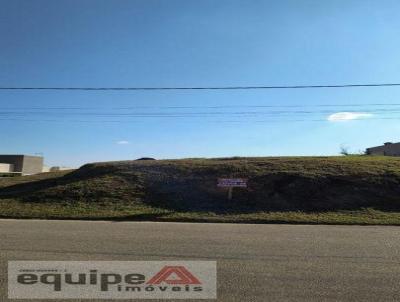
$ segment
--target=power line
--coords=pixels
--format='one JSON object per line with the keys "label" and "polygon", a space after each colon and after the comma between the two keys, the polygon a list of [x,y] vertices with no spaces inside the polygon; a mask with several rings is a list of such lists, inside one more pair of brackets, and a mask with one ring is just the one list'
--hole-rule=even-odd
{"label": "power line", "polygon": [[[50,122],[73,123],[136,123],[140,120],[73,120],[51,119],[53,120],[45,119],[30,119],[8,118],[0,118],[0,121],[9,121],[32,122],[38,123],[45,122]],[[228,123],[280,123],[303,122],[330,122],[325,119],[270,119],[268,120],[200,120],[189,120],[196,122],[221,123],[223,124]],[[396,117],[390,117],[370,118],[366,118],[350,120],[341,120],[348,122],[354,122],[384,120],[396,120],[400,121],[400,116]],[[188,119],[183,122],[188,123]]]}
{"label": "power line", "polygon": [[285,105],[243,105],[239,104],[233,105],[197,106],[138,106],[116,107],[93,106],[87,107],[48,107],[44,106],[26,107],[5,107],[0,109],[7,110],[92,110],[96,109],[113,110],[148,109],[208,109],[249,108],[296,108],[339,107],[358,107],[372,107],[383,106],[388,107],[393,106],[397,107],[400,106],[400,103],[376,103],[354,104],[334,104],[313,104]]}
{"label": "power line", "polygon": [[0,87],[0,90],[23,90],[21,91],[30,90],[58,90],[81,91],[143,91],[160,90],[164,91],[169,90],[248,90],[271,89],[307,89],[330,88],[344,88],[377,87],[387,87],[400,86],[400,83],[370,83],[368,84],[351,84],[307,85],[293,85],[271,86],[220,86],[198,87]]}
{"label": "power line", "polygon": [[[330,114],[337,113],[337,110],[274,110],[262,111],[258,110],[248,111],[202,111],[180,112],[176,111],[172,112],[162,112],[158,111],[150,112],[134,112],[136,111],[128,112],[79,112],[53,111],[44,109],[45,111],[0,111],[0,116],[21,116],[34,115],[38,116],[42,115],[49,116],[79,116],[102,117],[186,117],[209,116],[220,116],[231,115],[242,116],[265,115],[297,115],[320,114]],[[389,109],[376,108],[372,109],[362,110],[363,113],[382,114],[395,114],[400,113],[400,109]],[[350,113],[357,113],[360,111],[349,110]]]}
{"label": "power line", "polygon": [[[396,117],[400,112],[400,103],[377,103],[355,104],[335,104],[317,104],[309,105],[305,104],[293,105],[245,105],[239,104],[231,105],[209,106],[156,106],[102,107],[95,106],[87,107],[49,107],[45,106],[27,107],[12,107],[0,109],[0,121],[10,120],[36,122],[75,122],[82,123],[110,122],[113,123],[138,122],[143,118],[173,118],[187,121],[192,120],[210,122],[252,123],[267,122],[267,121],[258,121],[254,118],[269,117],[268,122],[319,121],[326,121],[326,117],[330,114],[336,113],[340,111],[337,107],[344,107],[342,111],[355,113],[359,112],[372,113],[368,120],[385,119],[400,119]],[[233,117],[241,120],[231,121],[227,121],[225,117]],[[238,108],[253,108],[250,110],[242,110]],[[145,108],[158,110],[137,110]],[[115,118],[118,120],[111,120],[107,118]],[[160,110],[161,109],[176,109],[172,110]],[[83,119],[72,119],[74,117]],[[377,114],[381,116],[372,116]],[[392,116],[390,118],[384,115]],[[38,119],[43,116],[43,119]]]}

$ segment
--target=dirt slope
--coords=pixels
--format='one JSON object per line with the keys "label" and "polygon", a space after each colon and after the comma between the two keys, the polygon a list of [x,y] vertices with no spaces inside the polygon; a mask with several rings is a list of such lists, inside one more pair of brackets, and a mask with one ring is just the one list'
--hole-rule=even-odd
{"label": "dirt slope", "polygon": [[[371,208],[387,211],[400,211],[400,159],[387,157],[350,156],[351,157],[292,157],[268,158],[199,159],[150,161],[126,161],[88,164],[75,171],[67,173],[44,174],[37,176],[8,179],[0,179],[0,200],[12,200],[31,203],[82,203],[143,205],[177,211],[198,211],[218,213],[247,213],[261,211],[316,211],[355,210],[363,208]],[[235,188],[232,201],[227,200],[226,190],[216,187],[218,177],[248,177],[248,188]]]}

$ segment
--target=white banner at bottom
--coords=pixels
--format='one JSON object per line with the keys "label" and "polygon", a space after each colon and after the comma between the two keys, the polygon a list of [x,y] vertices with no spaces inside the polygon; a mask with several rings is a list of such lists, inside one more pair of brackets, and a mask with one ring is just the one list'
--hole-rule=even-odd
{"label": "white banner at bottom", "polygon": [[215,261],[8,261],[8,298],[13,299],[217,299],[217,270]]}

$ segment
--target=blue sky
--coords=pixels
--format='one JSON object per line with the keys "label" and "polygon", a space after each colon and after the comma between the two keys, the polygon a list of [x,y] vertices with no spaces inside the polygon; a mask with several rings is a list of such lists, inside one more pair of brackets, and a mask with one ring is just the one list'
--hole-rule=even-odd
{"label": "blue sky", "polygon": [[[71,0],[44,1],[0,0],[0,87],[110,87],[303,85],[400,82],[400,21],[398,17],[399,1],[334,0],[328,1],[307,0],[279,1],[152,0],[134,1]],[[126,159],[148,156],[164,158],[233,156],[336,155],[343,144],[355,152],[386,141],[398,141],[400,110],[400,87],[377,88],[321,89],[305,90],[185,91],[86,92],[82,91],[0,91],[0,153],[43,153],[48,165],[78,166],[87,162]],[[345,121],[329,121],[328,116],[338,112],[362,113],[359,119]]]}

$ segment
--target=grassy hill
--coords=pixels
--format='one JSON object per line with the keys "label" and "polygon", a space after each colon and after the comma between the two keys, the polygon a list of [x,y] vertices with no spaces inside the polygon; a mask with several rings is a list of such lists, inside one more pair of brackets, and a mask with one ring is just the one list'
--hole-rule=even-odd
{"label": "grassy hill", "polygon": [[[88,164],[75,171],[69,172],[46,173],[34,176],[7,178],[0,179],[0,217],[59,218],[149,220],[258,222],[325,223],[400,224],[400,158],[384,157],[350,156],[348,157],[306,157],[199,159],[149,161],[124,161]],[[227,191],[216,186],[218,177],[248,177],[248,188],[234,188],[233,200],[227,200]]]}

